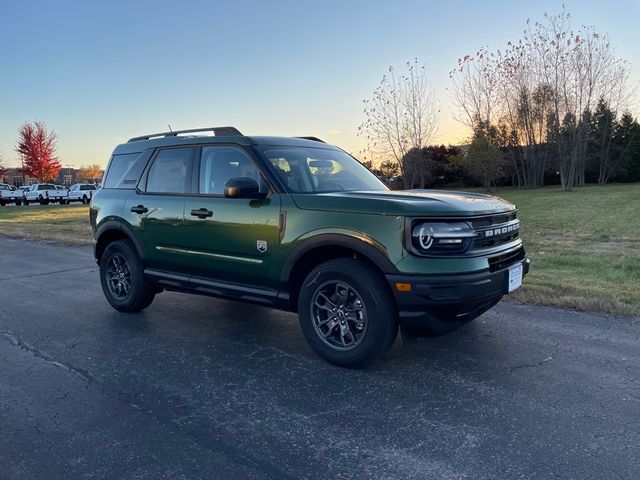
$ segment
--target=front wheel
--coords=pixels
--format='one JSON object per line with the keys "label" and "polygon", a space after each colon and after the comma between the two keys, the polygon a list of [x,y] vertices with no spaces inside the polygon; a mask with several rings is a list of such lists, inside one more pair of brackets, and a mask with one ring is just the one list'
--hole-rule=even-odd
{"label": "front wheel", "polygon": [[388,286],[381,273],[371,265],[359,260],[347,258],[340,258],[323,263],[310,272],[304,281],[299,295],[298,310],[300,324],[304,335],[311,348],[324,360],[337,365],[353,368],[363,368],[372,362],[390,348],[396,338],[398,327],[397,308]]}
{"label": "front wheel", "polygon": [[82,204],[88,204],[89,202],[89,200],[87,196],[85,195],[83,195],[82,200]]}
{"label": "front wheel", "polygon": [[22,200],[16,200],[15,202],[16,206],[21,206],[22,204]]}
{"label": "front wheel", "polygon": [[152,286],[144,277],[144,267],[133,245],[128,240],[118,240],[108,245],[100,261],[100,278],[104,295],[113,308],[122,312],[131,313],[140,311],[148,307],[152,302],[155,296],[155,291]]}

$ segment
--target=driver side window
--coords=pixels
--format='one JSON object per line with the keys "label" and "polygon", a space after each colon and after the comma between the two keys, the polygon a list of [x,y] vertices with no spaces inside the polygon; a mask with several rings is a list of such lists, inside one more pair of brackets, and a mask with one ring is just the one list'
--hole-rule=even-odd
{"label": "driver side window", "polygon": [[253,162],[249,157],[241,148],[228,146],[211,146],[202,148],[199,182],[199,193],[207,195],[224,195],[224,190],[226,182],[230,179],[239,177],[254,179],[260,186],[260,191],[263,192],[267,190],[266,184],[262,179],[259,171]]}

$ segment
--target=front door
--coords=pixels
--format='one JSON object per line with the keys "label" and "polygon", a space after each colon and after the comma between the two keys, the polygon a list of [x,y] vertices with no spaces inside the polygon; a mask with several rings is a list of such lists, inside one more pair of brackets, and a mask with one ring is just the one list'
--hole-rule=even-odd
{"label": "front door", "polygon": [[216,280],[260,287],[273,287],[277,274],[277,266],[279,246],[279,221],[281,200],[278,194],[272,193],[263,199],[224,198],[224,186],[228,179],[236,177],[247,177],[255,179],[266,192],[268,188],[256,165],[244,149],[236,146],[219,145],[201,147],[197,195],[186,198],[185,207],[185,241],[188,245],[189,268],[194,274]]}

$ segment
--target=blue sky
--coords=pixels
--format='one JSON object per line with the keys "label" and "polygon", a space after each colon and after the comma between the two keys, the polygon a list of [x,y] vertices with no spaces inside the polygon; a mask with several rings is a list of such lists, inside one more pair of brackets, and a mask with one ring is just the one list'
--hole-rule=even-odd
{"label": "blue sky", "polygon": [[528,17],[541,19],[544,12],[559,13],[563,2],[572,14],[575,25],[588,24],[608,33],[620,56],[631,61],[634,81],[640,79],[640,0],[602,1],[510,1],[506,2],[448,1],[241,1],[62,1],[5,2],[0,19],[0,154],[7,166],[18,163],[14,148],[18,128],[23,122],[36,119],[45,121],[59,136],[59,155],[64,165],[105,164],[114,146],[134,135],[166,130],[169,122],[174,129],[231,124],[247,134],[316,135],[356,153],[363,145],[355,130],[362,121],[362,99],[368,97],[390,64],[398,66],[415,57],[426,62],[432,84],[440,97],[441,118],[438,142],[457,142],[466,136],[465,129],[453,120],[448,97],[448,73],[459,57],[480,47],[499,48],[520,35]]}

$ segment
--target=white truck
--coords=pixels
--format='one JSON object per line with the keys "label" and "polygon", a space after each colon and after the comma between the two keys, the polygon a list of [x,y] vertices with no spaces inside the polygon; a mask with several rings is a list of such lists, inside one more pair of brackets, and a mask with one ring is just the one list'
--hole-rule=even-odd
{"label": "white truck", "polygon": [[23,201],[23,194],[21,190],[18,190],[8,184],[4,183],[0,183],[0,206],[4,206],[8,204],[14,203],[17,205],[21,205]]}
{"label": "white truck", "polygon": [[62,203],[68,204],[74,201],[79,201],[84,204],[88,204],[90,202],[93,195],[97,191],[97,186],[93,184],[82,183],[78,183],[71,186],[68,192],[66,199],[64,199]]}
{"label": "white truck", "polygon": [[54,184],[39,183],[41,184],[32,184],[29,189],[25,193],[25,204],[28,205],[33,202],[38,202],[42,205],[46,205],[52,202],[61,202],[66,196],[66,192],[63,190],[58,190]]}

